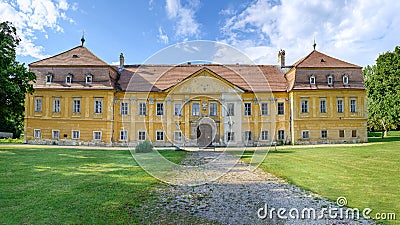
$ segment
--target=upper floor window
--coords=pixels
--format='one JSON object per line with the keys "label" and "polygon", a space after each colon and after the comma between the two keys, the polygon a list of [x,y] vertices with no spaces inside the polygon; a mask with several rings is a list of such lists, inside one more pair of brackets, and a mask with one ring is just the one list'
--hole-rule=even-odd
{"label": "upper floor window", "polygon": [[284,103],[282,102],[278,102],[277,108],[278,114],[279,115],[284,115]]}
{"label": "upper floor window", "polygon": [[261,115],[265,116],[268,115],[268,103],[261,103]]}
{"label": "upper floor window", "polygon": [[74,99],[73,102],[73,113],[80,113],[81,100],[79,99]]}
{"label": "upper floor window", "polygon": [[144,116],[146,115],[146,103],[144,102],[139,102],[139,108],[138,112],[139,110],[139,115]]}
{"label": "upper floor window", "polygon": [[100,100],[95,100],[94,105],[94,113],[99,114],[103,113],[102,112],[102,102],[104,101]]}
{"label": "upper floor window", "polygon": [[92,82],[92,78],[93,78],[91,74],[88,74],[86,77],[86,84],[91,84]]}
{"label": "upper floor window", "polygon": [[69,85],[72,83],[72,75],[70,74],[69,73],[66,77],[66,84]]}
{"label": "upper floor window", "polygon": [[343,84],[347,85],[349,83],[349,79],[348,75],[344,75],[343,78]]}
{"label": "upper floor window", "polygon": [[156,114],[157,116],[161,116],[164,115],[164,104],[162,103],[156,103]]}
{"label": "upper floor window", "polygon": [[218,111],[217,107],[217,103],[210,103],[209,106],[209,112],[210,116],[217,116]]}
{"label": "upper floor window", "polygon": [[174,115],[177,116],[182,116],[182,104],[180,103],[175,103],[174,106]]}
{"label": "upper floor window", "polygon": [[58,99],[54,99],[53,102],[53,112],[56,113],[60,113],[60,101],[62,100]]}
{"label": "upper floor window", "polygon": [[301,113],[308,113],[309,111],[309,109],[308,100],[301,100]]}
{"label": "upper floor window", "polygon": [[227,103],[227,116],[234,116],[234,103]]}
{"label": "upper floor window", "polygon": [[46,75],[46,84],[50,84],[53,80],[53,75],[49,73],[49,74]]}
{"label": "upper floor window", "polygon": [[350,102],[350,112],[355,113],[357,110],[357,101],[355,99],[351,99]]}
{"label": "upper floor window", "polygon": [[320,113],[326,113],[326,100],[320,100]]}
{"label": "upper floor window", "polygon": [[333,83],[333,76],[331,75],[329,75],[327,79],[328,85],[332,85]]}
{"label": "upper floor window", "polygon": [[195,116],[199,116],[200,114],[200,103],[192,103],[192,115]]}
{"label": "upper floor window", "polygon": [[120,114],[123,115],[128,115],[128,107],[129,107],[127,102],[121,102],[120,105]]}
{"label": "upper floor window", "polygon": [[310,84],[313,85],[314,85],[316,80],[314,75],[313,75],[311,76],[310,77]]}
{"label": "upper floor window", "polygon": [[36,99],[35,97],[35,101],[34,110],[36,112],[42,112],[42,99],[41,97],[37,97]]}
{"label": "upper floor window", "polygon": [[339,99],[338,101],[337,99],[337,112],[339,113],[343,113],[344,112],[343,105],[343,100]]}
{"label": "upper floor window", "polygon": [[252,110],[251,103],[244,103],[244,115],[247,116],[251,116],[252,114]]}

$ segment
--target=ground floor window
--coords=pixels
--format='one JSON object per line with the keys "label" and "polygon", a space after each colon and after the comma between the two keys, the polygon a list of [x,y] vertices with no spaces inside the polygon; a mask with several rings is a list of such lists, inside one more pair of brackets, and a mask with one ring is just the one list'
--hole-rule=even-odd
{"label": "ground floor window", "polygon": [[60,131],[58,130],[52,130],[52,139],[59,139],[60,137]]}
{"label": "ground floor window", "polygon": [[327,138],[327,130],[321,130],[321,138]]}
{"label": "ground floor window", "polygon": [[261,140],[268,140],[268,136],[269,132],[267,130],[263,130],[262,132],[261,130]]}
{"label": "ground floor window", "polygon": [[227,132],[226,140],[227,142],[234,141],[234,132]]}
{"label": "ground floor window", "polygon": [[72,133],[72,139],[80,139],[80,131],[76,130],[73,130]]}
{"label": "ground floor window", "polygon": [[34,129],[34,138],[41,138],[41,130],[39,129]]}
{"label": "ground floor window", "polygon": [[121,130],[120,133],[120,141],[127,141],[128,139],[128,131],[126,130]]}
{"label": "ground floor window", "polygon": [[143,141],[146,140],[146,132],[144,131],[138,131],[138,139],[139,141]]}
{"label": "ground floor window", "polygon": [[156,134],[156,140],[159,141],[163,141],[164,139],[164,131],[157,131]]}
{"label": "ground floor window", "polygon": [[305,139],[309,139],[310,137],[310,133],[307,129],[306,131],[302,131],[302,138]]}
{"label": "ground floor window", "polygon": [[278,140],[284,140],[285,138],[285,134],[284,130],[278,130]]}
{"label": "ground floor window", "polygon": [[174,134],[174,140],[177,142],[181,142],[182,140],[182,132],[180,131],[175,131]]}
{"label": "ground floor window", "polygon": [[343,130],[339,130],[339,137],[343,138],[345,135],[345,131]]}
{"label": "ground floor window", "polygon": [[245,141],[251,141],[252,139],[252,132],[250,131],[245,131]]}
{"label": "ground floor window", "polygon": [[102,132],[100,131],[94,131],[93,134],[93,140],[98,141],[102,139]]}
{"label": "ground floor window", "polygon": [[352,137],[357,137],[357,130],[352,130]]}

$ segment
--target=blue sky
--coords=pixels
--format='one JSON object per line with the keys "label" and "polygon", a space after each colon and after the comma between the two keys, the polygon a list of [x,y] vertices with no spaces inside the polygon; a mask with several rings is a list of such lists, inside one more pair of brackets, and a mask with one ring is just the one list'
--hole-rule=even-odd
{"label": "blue sky", "polygon": [[[400,1],[392,0],[327,0],[323,1],[313,0],[226,0],[222,1],[178,0],[137,0],[110,1],[100,0],[96,1],[70,0],[0,0],[0,21],[12,21],[17,28],[22,41],[18,51],[18,60],[27,63],[65,51],[79,45],[83,31],[86,39],[85,46],[106,62],[112,64],[118,62],[120,53],[124,52],[126,64],[142,64],[155,53],[169,46],[186,41],[200,40],[217,41],[234,47],[241,51],[257,64],[277,64],[277,53],[279,49],[286,49],[287,63],[291,64],[311,52],[314,37],[317,43],[317,50],[338,58],[363,66],[373,64],[380,53],[393,50],[399,44],[400,24],[400,16],[398,12]],[[224,62],[233,63],[241,61],[230,54],[224,54]]]}

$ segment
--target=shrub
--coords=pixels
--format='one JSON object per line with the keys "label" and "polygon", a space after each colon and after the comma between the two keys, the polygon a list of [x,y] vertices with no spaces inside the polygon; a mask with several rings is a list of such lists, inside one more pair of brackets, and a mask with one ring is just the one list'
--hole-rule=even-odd
{"label": "shrub", "polygon": [[153,145],[150,141],[146,140],[147,141],[144,141],[140,143],[135,147],[135,151],[139,153],[150,152],[153,150]]}

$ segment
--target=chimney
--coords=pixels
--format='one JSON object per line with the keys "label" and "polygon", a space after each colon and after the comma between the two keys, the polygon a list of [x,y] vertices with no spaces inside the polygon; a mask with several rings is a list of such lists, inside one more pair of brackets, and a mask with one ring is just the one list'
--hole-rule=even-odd
{"label": "chimney", "polygon": [[124,66],[124,56],[122,52],[120,55],[120,63],[119,68],[123,68]]}
{"label": "chimney", "polygon": [[285,67],[285,50],[283,50],[281,49],[278,53],[278,64],[282,67],[280,68]]}

